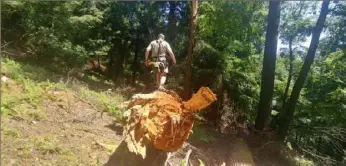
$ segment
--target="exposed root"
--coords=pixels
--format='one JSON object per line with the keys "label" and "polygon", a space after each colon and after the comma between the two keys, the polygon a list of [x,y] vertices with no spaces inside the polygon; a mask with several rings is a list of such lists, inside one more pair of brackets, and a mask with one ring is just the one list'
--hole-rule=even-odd
{"label": "exposed root", "polygon": [[169,152],[174,152],[181,148],[185,140],[187,140],[191,132],[194,121],[194,113],[206,107],[216,100],[215,94],[207,87],[203,87],[187,102],[182,102],[182,100],[174,91],[156,91],[150,94],[135,94],[128,105],[128,109],[124,114],[125,122],[124,131],[125,141],[127,144],[130,151],[141,155],[144,159],[146,156],[146,145],[151,144],[157,149]]}
{"label": "exposed root", "polygon": [[189,157],[192,151],[193,150],[189,149],[188,152],[187,152],[184,160],[185,162],[184,166],[188,166],[189,161]]}

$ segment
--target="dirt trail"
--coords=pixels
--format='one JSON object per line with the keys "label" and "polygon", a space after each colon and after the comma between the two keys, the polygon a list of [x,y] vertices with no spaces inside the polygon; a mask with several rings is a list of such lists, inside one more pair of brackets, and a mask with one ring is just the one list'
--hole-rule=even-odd
{"label": "dirt trail", "polygon": [[18,131],[18,136],[2,136],[2,142],[1,146],[2,154],[2,164],[5,165],[99,165],[106,162],[110,155],[121,141],[121,132],[114,132],[113,118],[105,114],[101,118],[99,113],[88,104],[74,97],[72,93],[68,93],[68,100],[64,91],[54,92],[54,97],[57,97],[56,101],[44,101],[42,109],[46,117],[38,121],[11,117],[2,118],[2,127]]}
{"label": "dirt trail", "polygon": [[247,144],[243,139],[238,137],[238,138],[235,139],[230,150],[229,161],[227,162],[231,165],[238,166],[255,166],[255,164],[253,160],[251,152]]}

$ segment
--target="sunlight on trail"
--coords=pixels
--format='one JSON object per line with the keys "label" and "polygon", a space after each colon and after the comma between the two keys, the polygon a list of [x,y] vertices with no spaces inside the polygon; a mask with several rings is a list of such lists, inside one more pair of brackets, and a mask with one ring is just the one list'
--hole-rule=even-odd
{"label": "sunlight on trail", "polygon": [[255,164],[253,160],[251,152],[248,146],[245,141],[241,138],[237,138],[235,141],[234,146],[230,154],[230,157],[229,164],[236,166],[255,166]]}

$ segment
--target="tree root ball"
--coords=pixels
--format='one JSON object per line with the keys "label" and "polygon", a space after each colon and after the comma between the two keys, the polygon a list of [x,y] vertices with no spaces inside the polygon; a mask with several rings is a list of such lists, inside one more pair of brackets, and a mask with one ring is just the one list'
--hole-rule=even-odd
{"label": "tree root ball", "polygon": [[146,156],[146,145],[150,144],[157,149],[169,152],[174,152],[181,148],[185,140],[187,140],[193,126],[194,120],[194,113],[195,113],[206,107],[216,100],[216,95],[207,87],[201,87],[197,93],[187,102],[183,102],[181,98],[173,91],[156,91],[150,94],[138,94],[134,95],[131,101],[128,105],[128,110],[124,113],[125,121],[124,133],[125,141],[130,151],[141,155],[144,159]]}

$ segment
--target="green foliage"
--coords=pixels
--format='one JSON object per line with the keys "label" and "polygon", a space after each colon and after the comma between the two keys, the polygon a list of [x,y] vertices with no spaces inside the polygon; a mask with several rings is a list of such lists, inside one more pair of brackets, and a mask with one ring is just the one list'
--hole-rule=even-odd
{"label": "green foliage", "polygon": [[122,96],[121,95],[112,93],[108,91],[106,92],[97,92],[83,87],[79,89],[78,92],[82,98],[83,98],[95,105],[99,110],[105,111],[109,113],[118,121],[119,121],[122,119],[122,115],[125,110],[120,109],[119,106],[123,101],[124,100]]}
{"label": "green foliage", "polygon": [[184,166],[186,161],[185,160],[181,160],[180,162],[180,166]]}
{"label": "green foliage", "polygon": [[230,82],[229,89],[228,87],[229,94],[234,95],[235,101],[237,101],[240,109],[247,113],[249,117],[248,120],[253,119],[258,104],[260,85],[260,74],[258,68],[261,64],[261,57],[255,55],[255,56],[248,57],[243,59],[238,58],[234,58],[230,59],[232,63],[230,65],[229,71],[230,75],[224,79]]}
{"label": "green foliage", "polygon": [[37,121],[45,118],[45,114],[41,110],[41,105],[43,100],[49,97],[46,92],[53,89],[65,86],[60,83],[53,83],[48,80],[43,82],[34,81],[37,80],[41,80],[48,79],[49,73],[44,69],[39,67],[35,67],[28,64],[24,64],[5,58],[3,58],[1,63],[3,71],[9,79],[8,84],[2,84],[2,96],[1,100],[2,104],[2,108],[1,111],[3,116],[7,116],[7,115],[20,117],[24,119],[29,118]]}
{"label": "green foliage", "polygon": [[312,163],[314,162],[305,158],[296,157],[294,160],[295,160],[295,165],[300,166],[312,166],[316,164]]}
{"label": "green foliage", "polygon": [[[342,73],[346,72],[345,63],[345,54],[341,51],[337,51],[337,52],[330,54],[326,59],[322,61],[317,65],[314,66],[315,70],[312,72],[303,95],[303,101],[305,100],[310,103],[315,103],[312,105],[305,105],[304,101],[300,106],[298,107],[302,109],[300,114],[305,115],[310,115],[308,119],[312,118],[316,120],[316,123],[332,126],[336,125],[342,121],[346,118],[340,111],[344,109],[345,101],[345,86],[344,82],[346,81]],[[319,111],[312,114],[302,111],[311,109],[317,110]],[[330,122],[330,118],[335,119]]]}
{"label": "green foliage", "polygon": [[[83,10],[83,2],[33,2],[35,1],[17,2],[6,1],[2,4],[5,12],[5,15],[2,19],[4,32],[5,42],[9,42],[16,40],[21,44],[28,50],[28,53],[45,57],[50,56],[61,58],[67,62],[67,64],[72,66],[81,64],[92,54],[96,51],[101,49],[100,46],[86,47],[95,43],[101,43],[104,41],[94,41],[90,38],[91,34],[96,35],[92,30],[99,28],[99,26],[102,22],[102,14],[98,11],[91,13],[86,13],[83,16],[75,15],[79,10]],[[13,19],[17,20],[13,24]],[[10,21],[12,25],[7,25]]]}
{"label": "green foliage", "polygon": [[345,18],[346,12],[346,3],[344,2],[339,2],[334,5],[330,10],[331,17],[329,17],[326,21],[327,26],[326,27],[326,33],[327,35],[323,38],[321,39],[320,44],[321,45],[319,48],[321,56],[326,56],[334,52],[338,50],[336,49],[342,49],[346,48],[346,28],[345,30],[346,24],[346,16]]}
{"label": "green foliage", "polygon": [[65,164],[65,162],[67,162],[66,164],[73,164],[71,163],[78,165],[78,160],[73,151],[67,150],[63,150],[61,153],[61,154],[60,158],[62,163]]}
{"label": "green foliage", "polygon": [[[47,66],[43,67],[38,65],[34,65],[25,61],[16,61],[9,58],[2,58],[1,63],[1,68],[3,73],[6,73],[6,76],[19,82],[22,83],[29,81],[31,81],[31,82],[27,84],[32,84],[36,82],[42,82],[40,83],[44,86],[48,86],[53,84],[50,80],[57,81],[58,74],[61,74],[59,73],[52,73],[48,68],[47,70]],[[58,83],[55,85],[60,87],[58,88],[61,88],[62,84]]]}
{"label": "green foliage", "polygon": [[293,2],[287,2],[283,3],[281,7],[282,9],[280,27],[280,37],[284,43],[288,44],[288,43],[291,39],[293,43],[297,43],[298,44],[305,41],[307,35],[308,37],[311,33],[312,27],[314,22],[312,20],[315,15],[313,15],[313,12],[316,12],[316,3],[309,3],[302,1],[297,1]]}
{"label": "green foliage", "polygon": [[[345,108],[345,80],[344,73],[346,72],[345,63],[345,53],[340,50],[329,55],[315,64],[305,87],[297,105],[298,112],[296,112],[293,124],[297,127],[292,130],[288,137],[288,140],[298,141],[301,148],[309,150],[309,151],[316,150],[320,153],[330,156],[334,156],[340,159],[342,155],[342,142],[346,141],[342,136],[346,132],[342,129],[346,127],[345,124],[346,117],[343,111]],[[312,157],[319,162],[329,162],[337,164],[336,160],[330,158],[326,159]]]}
{"label": "green foliage", "polygon": [[200,164],[200,166],[205,166],[205,165],[201,159],[198,159],[198,160]]}
{"label": "green foliage", "polygon": [[13,138],[18,138],[19,136],[19,131],[15,129],[12,129],[2,128],[2,133],[7,136],[9,136]]}
{"label": "green foliage", "polygon": [[201,86],[208,86],[212,88],[214,92],[218,92],[224,87],[228,94],[235,112],[240,112],[246,116],[246,120],[250,122],[253,120],[255,114],[258,101],[259,91],[259,86],[261,62],[261,57],[257,54],[262,52],[264,40],[263,36],[264,30],[264,17],[267,12],[262,2],[258,2],[246,3],[242,1],[210,1],[199,4],[199,10],[197,36],[197,42],[194,50],[193,73],[192,78],[193,90],[195,91]]}
{"label": "green foliage", "polygon": [[41,101],[41,98],[40,98],[43,92],[43,89],[35,83],[33,81],[29,80],[25,80],[24,83],[24,93],[26,94],[24,98],[24,100],[25,100],[30,103],[35,107],[37,107],[38,106],[40,101]]}
{"label": "green foliage", "polygon": [[[255,45],[263,43],[263,39],[261,36],[263,32],[263,27],[264,19],[265,11],[263,7],[263,3],[257,2],[247,3],[243,1],[234,1],[230,2],[226,1],[211,1],[201,3],[199,9],[198,34],[202,39],[206,39],[210,43],[212,43],[215,48],[221,51],[225,51],[229,52],[238,56],[247,56],[251,54],[252,49]],[[257,43],[253,43],[254,40]],[[233,17],[228,17],[231,15]]]}
{"label": "green foliage", "polygon": [[37,109],[36,110],[32,110],[28,111],[28,113],[26,114],[30,115],[28,116],[35,120],[37,121],[41,120],[46,116],[41,110]]}
{"label": "green foliage", "polygon": [[207,143],[212,142],[216,140],[214,136],[209,132],[207,128],[202,125],[195,125],[193,129],[193,131],[191,135],[189,136],[189,140],[190,140],[195,143]]}
{"label": "green foliage", "polygon": [[52,140],[48,137],[42,137],[44,138],[38,137],[35,141],[36,148],[44,154],[47,154],[51,153],[49,154],[55,153],[60,154],[62,153],[62,149],[59,146],[56,141]]}
{"label": "green foliage", "polygon": [[[2,96],[1,103],[2,101],[1,112],[3,116],[18,116],[24,119],[28,118],[37,121],[44,119],[46,115],[41,109],[41,105],[44,99],[51,100],[56,100],[54,96],[46,92],[53,91],[58,91],[65,90],[66,88],[65,84],[61,82],[51,82],[52,77],[52,73],[41,67],[39,67],[29,64],[14,61],[7,58],[2,58],[2,67],[3,71],[10,80],[9,84],[2,84]],[[83,87],[79,87],[75,89],[81,97],[92,103],[100,110],[108,112],[118,120],[122,119],[123,110],[119,109],[118,106],[123,102],[123,96],[110,92],[100,92]],[[97,82],[97,78],[93,77]]]}
{"label": "green foliage", "polygon": [[17,96],[19,95],[2,95],[1,103],[2,101],[1,110],[1,115],[3,116],[12,115],[16,115],[18,114],[18,110],[14,107],[21,101],[20,97]]}

